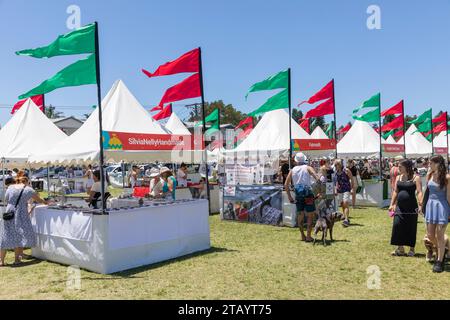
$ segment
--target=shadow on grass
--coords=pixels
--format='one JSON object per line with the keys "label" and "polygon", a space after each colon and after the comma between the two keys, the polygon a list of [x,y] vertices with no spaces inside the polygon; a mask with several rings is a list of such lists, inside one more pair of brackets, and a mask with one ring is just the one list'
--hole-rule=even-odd
{"label": "shadow on grass", "polygon": [[10,264],[11,265],[7,265],[12,268],[22,268],[39,264],[43,261],[38,259],[33,258],[31,259],[27,259],[26,261],[22,261],[20,264],[16,265]]}
{"label": "shadow on grass", "polygon": [[238,252],[238,250],[228,249],[226,248],[212,247],[209,249],[204,251],[198,252],[188,255],[165,261],[157,263],[128,270],[112,274],[114,276],[121,278],[129,278],[134,275],[140,273],[151,270],[166,266],[176,262],[180,262],[194,258],[220,252]]}
{"label": "shadow on grass", "polygon": [[351,228],[352,227],[364,227],[364,225],[362,224],[355,223],[351,223],[349,227]]}

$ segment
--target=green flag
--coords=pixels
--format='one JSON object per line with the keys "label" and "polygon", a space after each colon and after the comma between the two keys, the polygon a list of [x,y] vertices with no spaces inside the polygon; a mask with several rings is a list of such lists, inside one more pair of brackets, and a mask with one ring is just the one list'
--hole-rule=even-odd
{"label": "green flag", "polygon": [[432,140],[433,135],[431,134],[429,134],[429,135],[425,137],[430,143]]}
{"label": "green flag", "polygon": [[67,34],[59,36],[54,42],[47,46],[34,49],[29,49],[16,52],[17,55],[24,55],[36,58],[50,58],[55,56],[91,53],[95,53],[95,24],[91,24]]}
{"label": "green flag", "polygon": [[366,108],[376,107],[380,108],[381,104],[380,99],[380,93],[377,94],[373,96],[362,104],[362,105],[354,110],[353,109],[353,114],[357,114],[361,109]]}
{"label": "green flag", "polygon": [[428,121],[430,121],[431,118],[432,120],[432,110],[431,108],[427,110],[421,115],[416,119],[411,121],[409,121],[409,123],[414,124],[420,123]]}
{"label": "green flag", "polygon": [[249,93],[254,92],[267,90],[280,89],[287,89],[289,85],[288,76],[288,72],[287,70],[279,72],[275,75],[274,75],[263,81],[257,83],[252,86],[249,90],[246,96],[246,100],[249,94]]}
{"label": "green flag", "polygon": [[430,132],[432,129],[432,124],[429,118],[428,121],[426,121],[417,126],[417,129],[413,134],[417,132],[426,133],[426,132]]}
{"label": "green flag", "polygon": [[272,97],[267,100],[261,107],[254,111],[250,113],[249,112],[249,116],[255,117],[263,113],[279,109],[289,108],[288,90],[286,89]]}
{"label": "green flag", "polygon": [[387,139],[388,137],[393,135],[395,133],[395,129],[390,131],[386,133],[385,133],[381,136],[383,136],[383,139]]}
{"label": "green flag", "polygon": [[353,119],[368,122],[378,122],[380,118],[380,109],[379,107],[361,116],[353,115]]}
{"label": "green flag", "polygon": [[210,115],[206,117],[205,121],[206,123],[211,122],[218,122],[219,120],[219,109],[215,109]]}
{"label": "green flag", "polygon": [[40,84],[39,86],[20,96],[19,99],[23,99],[38,95],[49,93],[56,89],[66,87],[86,85],[91,84],[97,84],[96,71],[96,64],[95,53],[86,58],[78,61],[60,71],[56,75]]}
{"label": "green flag", "polygon": [[332,121],[330,125],[328,127],[326,132],[325,132],[327,136],[331,139],[333,138],[334,132],[334,121]]}

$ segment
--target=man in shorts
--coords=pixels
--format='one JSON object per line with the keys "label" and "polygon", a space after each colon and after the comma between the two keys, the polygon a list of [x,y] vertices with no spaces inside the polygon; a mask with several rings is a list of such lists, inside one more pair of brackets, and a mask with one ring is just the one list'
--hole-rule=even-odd
{"label": "man in shorts", "polygon": [[[285,189],[290,202],[295,203],[299,214],[298,221],[302,241],[311,242],[314,240],[311,236],[313,225],[313,219],[316,212],[315,201],[315,196],[312,191],[312,177],[317,181],[320,179],[313,168],[309,166],[307,157],[302,153],[298,153],[294,159],[297,165],[290,171],[286,179],[285,185]],[[307,235],[304,234],[304,219],[306,213],[307,219]],[[294,201],[292,197],[290,190],[292,184],[294,187],[296,197]]]}

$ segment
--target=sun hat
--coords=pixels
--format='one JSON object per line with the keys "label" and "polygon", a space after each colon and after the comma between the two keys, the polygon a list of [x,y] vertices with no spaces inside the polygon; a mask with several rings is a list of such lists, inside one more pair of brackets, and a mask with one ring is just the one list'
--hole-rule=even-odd
{"label": "sun hat", "polygon": [[404,157],[401,155],[399,155],[395,157],[394,160],[399,161],[404,160]]}
{"label": "sun hat", "polygon": [[161,167],[160,172],[159,172],[161,175],[166,172],[171,172],[171,170],[167,167]]}
{"label": "sun hat", "polygon": [[154,178],[160,175],[160,170],[157,168],[151,168],[151,169],[146,171],[149,171],[145,174],[149,177],[152,178]]}
{"label": "sun hat", "polygon": [[299,152],[301,153],[297,153],[294,158],[294,161],[300,164],[306,164],[308,161],[307,157],[303,153]]}

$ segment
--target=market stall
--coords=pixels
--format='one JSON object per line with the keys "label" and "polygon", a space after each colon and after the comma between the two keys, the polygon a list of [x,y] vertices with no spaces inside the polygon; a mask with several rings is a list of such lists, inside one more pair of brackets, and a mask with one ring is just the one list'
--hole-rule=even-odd
{"label": "market stall", "polygon": [[140,207],[108,210],[108,214],[104,215],[97,214],[92,211],[82,211],[76,208],[55,208],[43,206],[36,208],[32,218],[38,238],[38,246],[31,251],[34,257],[67,265],[75,265],[87,270],[104,274],[109,274],[172,259],[210,248],[208,204],[206,200],[179,201],[163,203],[149,202]]}
{"label": "market stall", "polygon": [[[39,207],[34,214],[34,224],[38,237],[38,246],[32,250],[35,257],[70,265],[77,265],[92,271],[103,273],[111,273],[170,259],[210,248],[208,219],[209,215],[207,200],[192,200],[188,195],[180,196],[183,190],[179,191],[180,198],[175,201],[168,197],[162,199],[149,197],[148,193],[144,198],[133,196],[129,190],[123,189],[123,193],[117,197],[110,196],[106,203],[106,210],[90,210],[82,198],[75,204],[65,200],[51,207]],[[116,162],[138,163],[157,161],[175,163],[192,158],[192,154],[203,155],[202,143],[194,150],[191,137],[169,133],[156,122],[152,118],[121,81],[117,81],[102,102],[103,126],[103,146],[105,161]],[[48,150],[31,156],[29,160],[30,165],[37,166],[52,164],[78,164],[98,163],[100,154],[99,135],[99,113],[97,108],[78,131]],[[174,150],[181,145],[186,148]]]}

